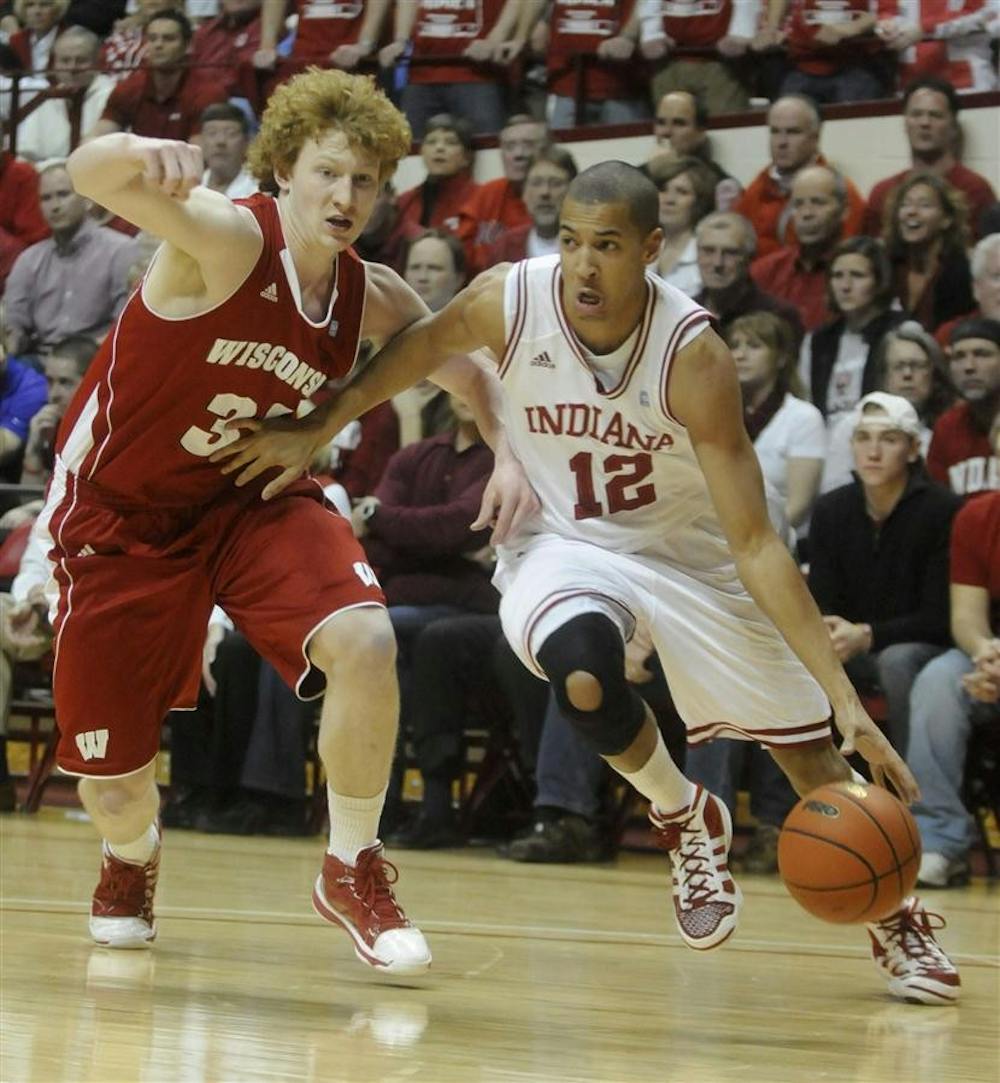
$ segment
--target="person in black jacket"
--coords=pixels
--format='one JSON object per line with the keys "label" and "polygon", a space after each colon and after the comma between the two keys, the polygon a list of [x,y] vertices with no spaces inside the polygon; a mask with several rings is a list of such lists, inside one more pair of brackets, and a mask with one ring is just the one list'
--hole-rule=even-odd
{"label": "person in black jacket", "polygon": [[827,493],[818,500],[812,518],[809,585],[826,622],[833,645],[856,687],[881,691],[887,700],[889,739],[904,754],[908,741],[909,691],[921,668],[950,645],[948,589],[948,561],[950,526],[961,500],[926,476],[919,453],[919,420],[913,406],[901,397],[873,391],[857,405],[852,443],[856,472],[852,483]]}
{"label": "person in black jacket", "polygon": [[834,249],[827,272],[827,304],[835,317],[812,332],[803,345],[800,362],[800,374],[813,402],[827,420],[828,428],[855,405],[860,398],[877,388],[876,347],[885,334],[904,320],[904,313],[890,308],[895,290],[891,267],[882,244],[871,237],[859,236],[845,239]]}

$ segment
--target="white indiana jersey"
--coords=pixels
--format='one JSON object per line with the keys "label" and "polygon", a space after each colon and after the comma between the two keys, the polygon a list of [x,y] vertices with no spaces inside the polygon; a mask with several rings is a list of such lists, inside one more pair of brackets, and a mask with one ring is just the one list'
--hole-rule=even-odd
{"label": "white indiana jersey", "polygon": [[687,432],[669,411],[669,373],[677,351],[709,326],[710,314],[672,286],[649,274],[645,278],[647,297],[642,317],[616,385],[603,389],[591,366],[601,367],[602,358],[591,356],[572,330],[562,304],[559,256],[544,256],[513,265],[505,281],[506,348],[498,370],[505,389],[505,418],[509,439],[541,500],[541,512],[530,528],[531,533],[552,533],[615,551],[656,555],[697,574],[729,579],[735,576],[733,561]]}

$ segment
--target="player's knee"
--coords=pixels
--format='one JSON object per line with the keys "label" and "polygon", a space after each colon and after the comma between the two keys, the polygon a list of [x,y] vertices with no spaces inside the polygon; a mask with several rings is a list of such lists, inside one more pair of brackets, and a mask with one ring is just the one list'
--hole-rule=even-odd
{"label": "player's knee", "polygon": [[550,681],[560,711],[572,723],[592,748],[604,757],[618,755],[631,745],[641,728],[646,713],[641,701],[628,684],[624,672],[624,645],[619,630],[608,617],[590,612],[571,619],[547,638],[538,653],[538,661]]}
{"label": "player's knee", "polygon": [[565,682],[565,694],[572,706],[578,710],[592,712],[597,710],[602,706],[604,698],[603,689],[601,684],[597,677],[584,670],[576,670],[567,676]]}
{"label": "player's knee", "polygon": [[100,812],[106,817],[119,819],[128,815],[142,800],[145,794],[145,787],[141,789],[129,785],[123,780],[89,780],[97,785],[97,799]]}
{"label": "player's knee", "polygon": [[375,673],[394,671],[396,656],[396,643],[391,624],[384,609],[373,607],[365,607],[340,614],[325,623],[315,634],[309,644],[308,655],[311,662],[329,678],[333,678],[335,672],[362,675],[370,680]]}

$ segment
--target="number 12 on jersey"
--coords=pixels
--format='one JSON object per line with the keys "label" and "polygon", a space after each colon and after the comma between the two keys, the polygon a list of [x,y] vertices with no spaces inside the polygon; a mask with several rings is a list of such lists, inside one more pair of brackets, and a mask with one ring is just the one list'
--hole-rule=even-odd
{"label": "number 12 on jersey", "polygon": [[600,465],[605,478],[604,491],[606,506],[597,499],[593,470],[593,453],[580,451],[569,460],[569,466],[575,477],[577,498],[574,510],[575,519],[580,520],[639,508],[653,503],[657,497],[653,483],[640,484],[653,472],[652,456],[645,452],[632,455],[612,454],[604,458]]}

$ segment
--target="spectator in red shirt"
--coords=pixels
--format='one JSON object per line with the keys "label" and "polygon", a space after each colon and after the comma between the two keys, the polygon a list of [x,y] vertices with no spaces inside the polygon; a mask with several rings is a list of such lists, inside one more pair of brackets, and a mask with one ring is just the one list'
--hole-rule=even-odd
{"label": "spectator in red shirt", "polygon": [[1000,22],[995,0],[893,0],[893,17],[881,19],[876,30],[888,48],[899,56],[900,85],[907,85],[912,79],[926,75],[936,76],[964,93],[996,90],[998,85],[995,53],[992,49]]}
{"label": "spectator in red shirt", "polygon": [[210,75],[203,75],[188,68],[186,61],[192,36],[192,27],[186,16],[177,11],[162,11],[149,22],[146,31],[146,65],[118,85],[109,99],[104,115],[87,137],[91,138],[125,129],[139,135],[187,141],[198,128],[201,114],[209,105],[227,99],[226,87]]}
{"label": "spectator in red shirt", "polygon": [[101,67],[115,82],[119,82],[141,66],[146,53],[145,33],[146,27],[153,16],[164,10],[174,10],[183,11],[184,5],[182,0],[137,0],[136,9],[133,13],[116,21],[112,32],[104,41],[101,56]]}
{"label": "spectator in red shirt", "polygon": [[[571,128],[578,124],[612,124],[631,123],[649,117],[649,108],[641,81],[636,78],[636,66],[625,63],[634,55],[639,28],[633,18],[634,0],[612,0],[607,4],[585,6],[570,0],[553,0],[541,31],[546,42],[547,91],[547,119],[554,130]],[[546,5],[535,0],[522,7],[521,34],[529,33],[546,10]],[[583,115],[577,117],[577,62],[582,55],[588,58],[583,70]]]}
{"label": "spectator in red shirt", "polygon": [[885,98],[890,90],[890,70],[884,44],[874,33],[878,18],[891,12],[895,0],[844,0],[833,6],[826,0],[791,0],[786,22],[788,55],[791,69],[782,84],[782,93],[804,93],[820,103],[839,103]]}
{"label": "spectator in red shirt", "polygon": [[[822,119],[816,104],[802,95],[785,95],[773,103],[767,114],[772,162],[757,175],[733,206],[734,210],[750,220],[757,234],[758,256],[762,257],[785,245],[794,244],[795,234],[788,204],[792,182],[798,171],[808,165],[827,165],[826,161],[819,152]],[[853,184],[845,178],[847,209],[843,229],[845,237],[861,232],[866,202]]]}
{"label": "spectator in red shirt", "polygon": [[488,247],[498,239],[503,231],[531,224],[531,218],[522,198],[523,185],[533,157],[549,140],[545,124],[526,114],[518,114],[509,118],[500,134],[499,144],[505,176],[481,185],[459,211],[458,236],[465,246],[471,272],[476,273],[484,267]]}
{"label": "spectator in red shirt", "polygon": [[488,267],[503,262],[513,262],[544,255],[556,254],[559,250],[559,216],[562,204],[571,181],[576,177],[578,170],[574,157],[564,148],[549,145],[537,153],[529,169],[524,188],[524,201],[531,218],[531,224],[504,231],[499,238],[488,250],[484,265]]}
{"label": "spectator in red shirt", "polygon": [[787,302],[761,290],[751,277],[750,268],[756,248],[756,240],[752,225],[746,218],[732,212],[715,212],[702,219],[695,229],[698,265],[703,288],[694,299],[716,317],[720,330],[724,333],[731,322],[744,315],[760,311],[770,312],[783,319],[794,329],[797,346],[803,335],[802,324],[796,308]]}
{"label": "spectator in red shirt", "polygon": [[910,168],[876,183],[869,195],[863,231],[877,236],[883,225],[883,213],[892,191],[915,171],[935,173],[964,194],[968,203],[972,230],[975,236],[981,215],[997,200],[994,190],[986,178],[964,166],[955,155],[958,127],[959,98],[952,86],[940,79],[927,77],[910,84],[903,98],[903,117],[911,158]]}
{"label": "spectator in red shirt", "polygon": [[203,23],[195,30],[191,43],[190,64],[204,75],[226,84],[232,94],[237,92],[240,65],[249,65],[260,47],[261,31],[261,0],[220,0],[220,15]]}
{"label": "spectator in red shirt", "polygon": [[276,47],[282,35],[287,5],[282,1],[269,0],[262,8],[260,47],[252,61],[258,69],[273,69],[277,66],[280,78],[284,79],[312,64],[351,70],[363,59],[371,55],[377,47],[390,0],[351,0],[334,4],[326,0],[298,0],[295,6],[298,20],[290,58],[286,64],[277,57]]}
{"label": "spectator in red shirt", "polygon": [[826,286],[827,270],[833,249],[841,238],[847,209],[847,190],[844,178],[828,166],[814,165],[798,171],[792,184],[790,205],[798,241],[760,258],[751,267],[752,277],[761,289],[795,305],[808,332],[831,319]]}
{"label": "spectator in red shirt", "polygon": [[61,23],[69,7],[69,0],[15,0],[14,12],[23,28],[10,36],[9,45],[17,56],[24,71],[45,71],[49,66],[52,48],[59,33],[69,25]]}
{"label": "spectator in red shirt", "polygon": [[439,114],[428,121],[420,152],[427,174],[424,182],[402,193],[397,200],[399,215],[398,229],[405,239],[411,239],[427,228],[444,228],[454,232],[458,228],[460,207],[473,196],[478,186],[472,178],[474,154],[471,125],[464,118],[447,114]]}
{"label": "spectator in red shirt", "polygon": [[262,6],[259,47],[251,59],[254,72],[245,67],[241,70],[241,83],[246,94],[258,109],[263,106],[274,87],[313,64],[353,71],[360,62],[374,53],[379,43],[391,0],[346,0],[337,4],[324,0],[296,0],[297,23],[290,57],[279,57],[276,46],[283,35],[287,5],[283,0],[269,0]]}
{"label": "spectator in red shirt", "polygon": [[[409,47],[411,61],[401,104],[417,140],[423,139],[428,118],[443,111],[466,117],[477,133],[493,134],[502,127],[506,111],[503,90],[496,70],[488,66],[494,59],[497,49],[509,42],[518,26],[520,0],[479,0],[474,4],[457,5],[451,0],[413,0],[396,6],[393,42],[380,50],[379,59],[383,67],[391,68]],[[469,63],[434,64],[429,62],[442,57],[454,60],[465,58]]]}
{"label": "spectator in red shirt", "polygon": [[[913,810],[923,849],[917,882],[940,889],[968,882],[968,854],[973,838],[972,818],[961,797],[966,761],[974,726],[1000,726],[1000,493],[991,493],[969,502],[958,512],[953,525],[950,552],[951,632],[957,647],[931,661],[919,675],[911,693],[911,733],[907,759],[922,793]],[[1000,423],[995,427],[993,448],[1000,457]]]}
{"label": "spectator in red shirt", "polygon": [[988,434],[1000,408],[1000,322],[983,318],[974,318],[961,322],[952,333],[948,354],[950,374],[962,400],[943,414],[935,424],[927,458],[927,469],[931,476],[960,495],[1000,489],[1000,460],[991,447]]}
{"label": "spectator in red shirt", "polygon": [[[3,293],[7,276],[16,257],[28,246],[48,236],[50,231],[42,213],[38,194],[39,176],[32,165],[18,160],[8,153],[0,152],[0,297]],[[2,145],[5,132],[3,122],[0,118],[0,145]]]}

